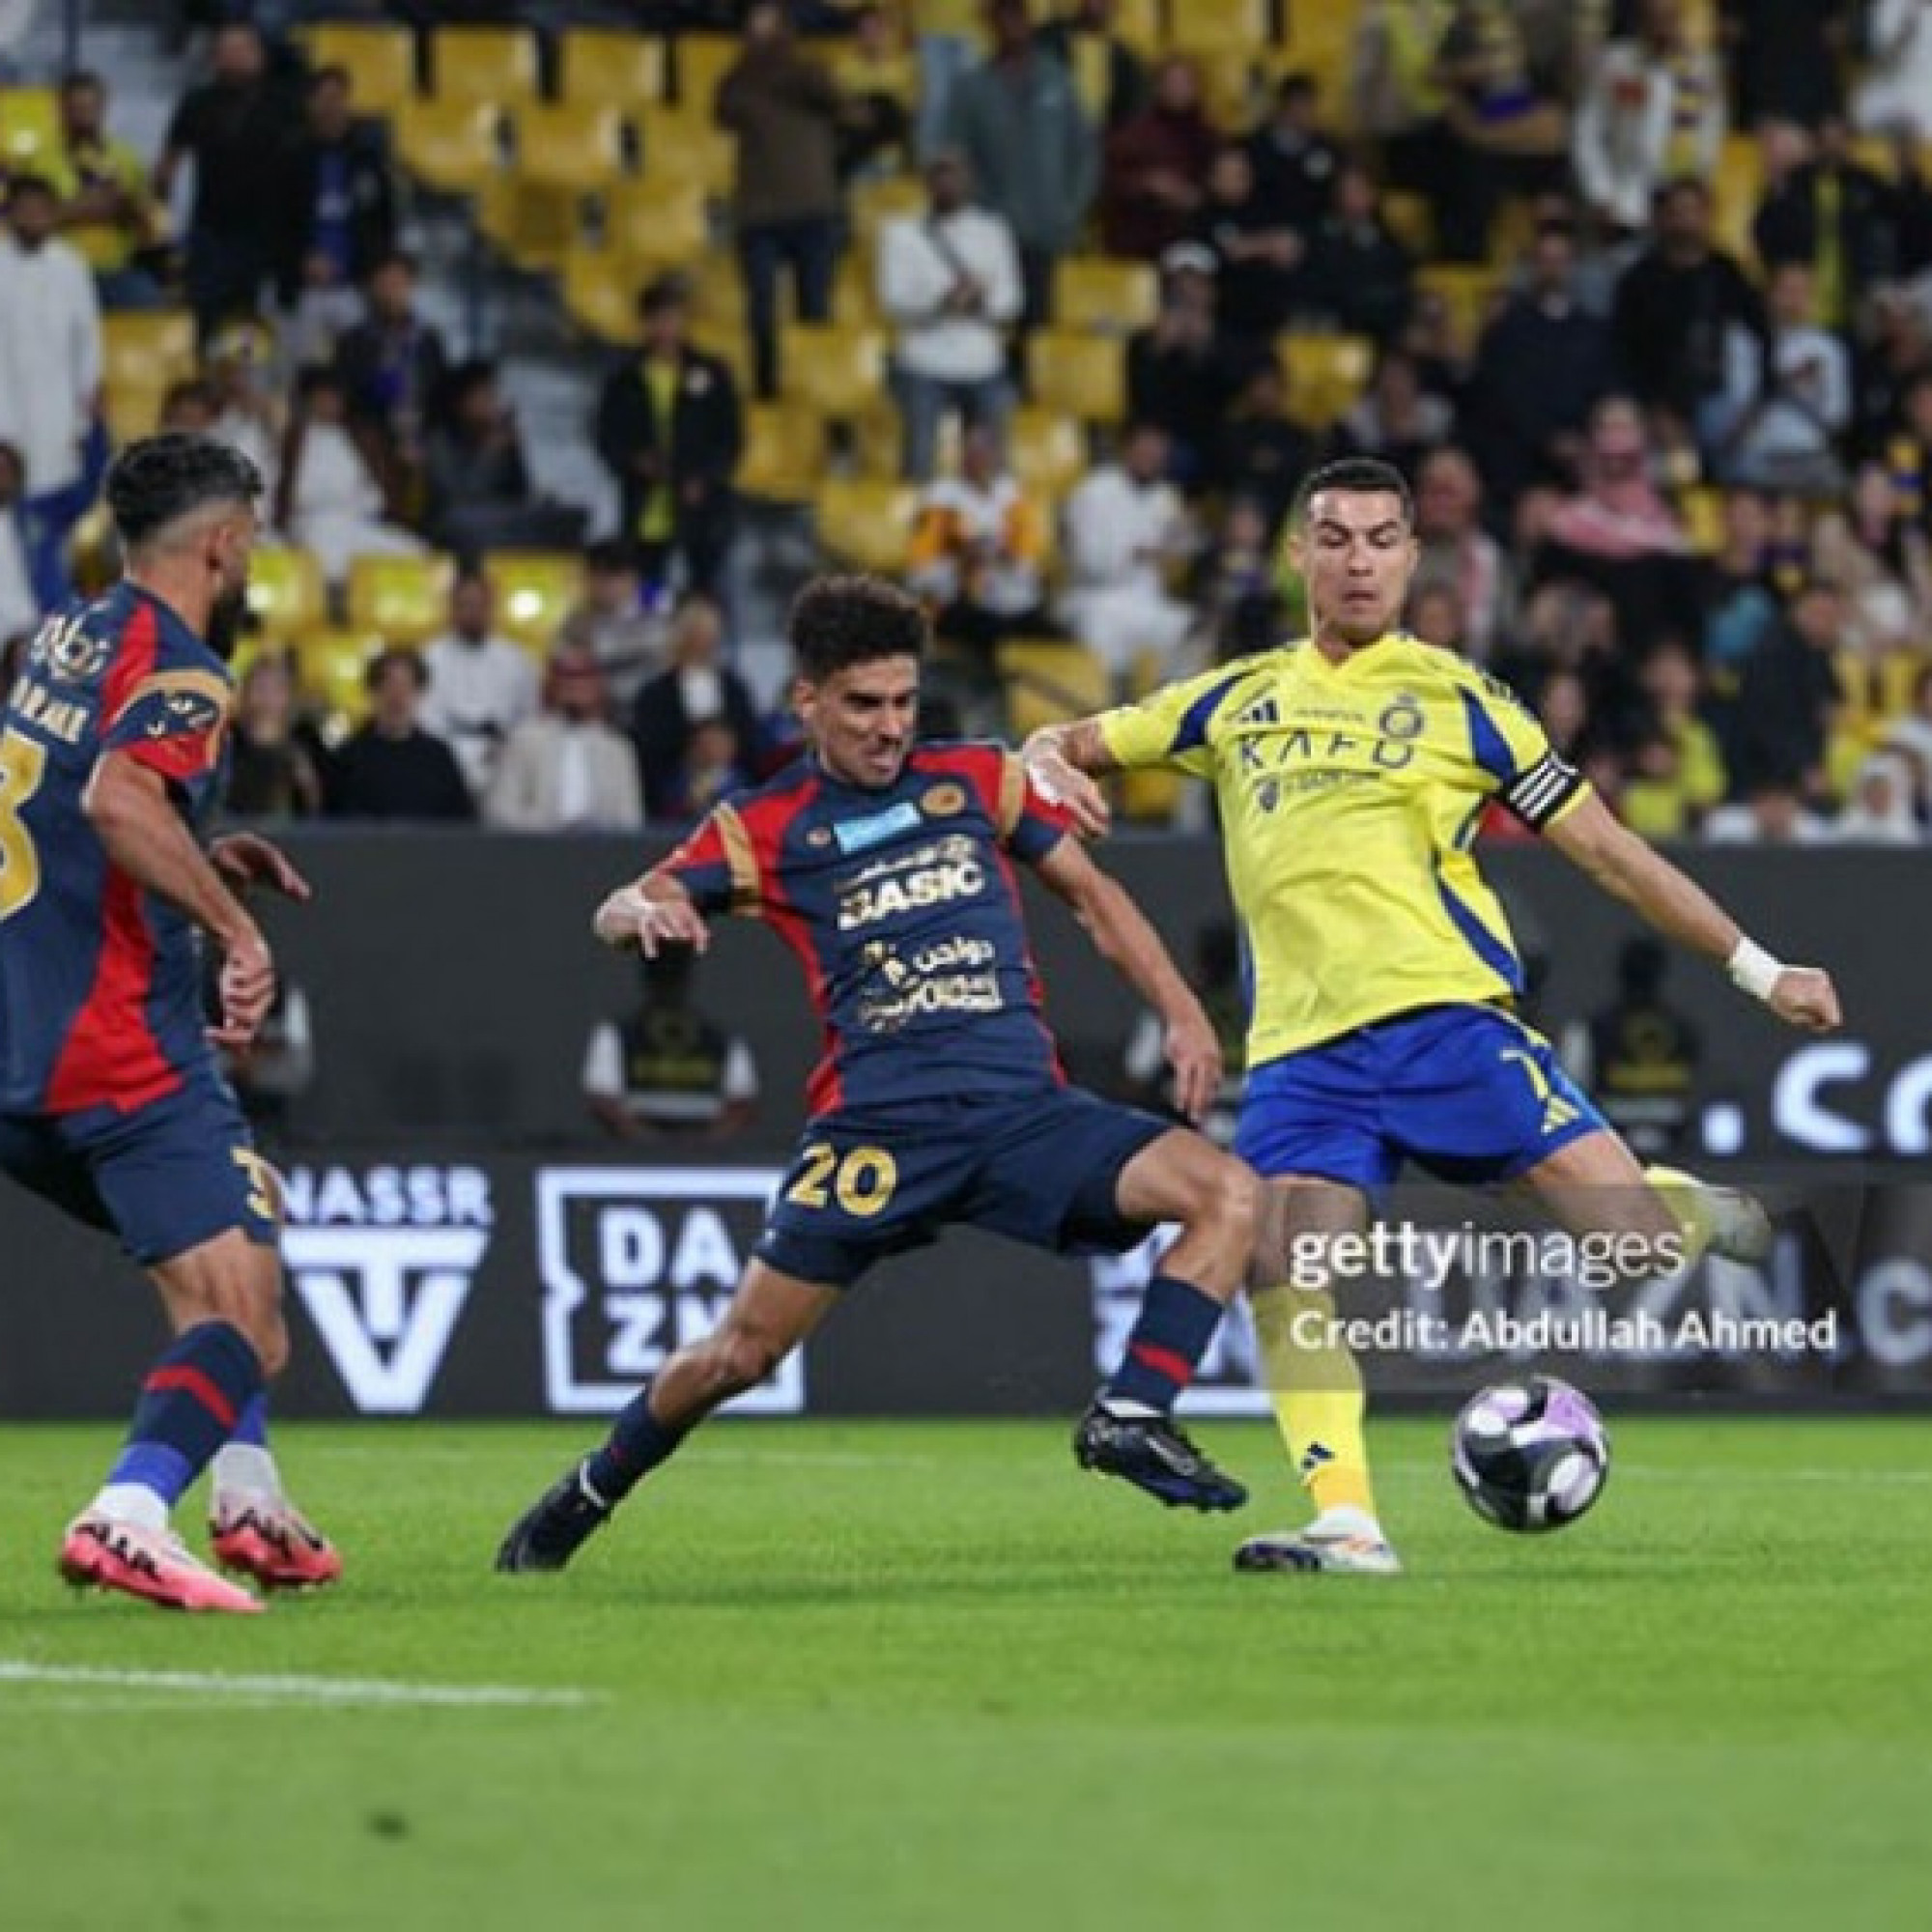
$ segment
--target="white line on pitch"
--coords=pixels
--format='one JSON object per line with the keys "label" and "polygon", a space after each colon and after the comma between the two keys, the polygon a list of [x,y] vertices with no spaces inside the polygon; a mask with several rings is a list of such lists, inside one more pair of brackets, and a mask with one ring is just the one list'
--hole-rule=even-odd
{"label": "white line on pitch", "polygon": [[90,1686],[106,1690],[160,1691],[327,1705],[481,1707],[582,1706],[599,1701],[599,1694],[582,1690],[483,1685],[442,1685],[387,1680],[285,1675],[253,1675],[118,1669],[43,1664],[24,1660],[0,1658],[0,1684]]}

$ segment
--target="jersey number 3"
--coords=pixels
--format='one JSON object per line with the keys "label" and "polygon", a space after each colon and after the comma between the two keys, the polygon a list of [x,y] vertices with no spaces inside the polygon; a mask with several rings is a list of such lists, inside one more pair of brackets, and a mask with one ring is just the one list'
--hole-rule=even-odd
{"label": "jersey number 3", "polygon": [[46,753],[41,744],[13,729],[0,738],[0,923],[12,917],[34,899],[42,883],[39,857],[32,837],[19,814],[43,780]]}

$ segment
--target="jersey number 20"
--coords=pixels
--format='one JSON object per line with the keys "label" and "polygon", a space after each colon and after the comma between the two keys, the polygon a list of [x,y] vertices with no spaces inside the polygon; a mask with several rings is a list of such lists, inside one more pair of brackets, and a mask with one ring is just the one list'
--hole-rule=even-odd
{"label": "jersey number 20", "polygon": [[41,881],[39,857],[31,836],[19,814],[43,778],[46,751],[41,744],[13,729],[0,738],[0,923],[28,905],[38,892]]}

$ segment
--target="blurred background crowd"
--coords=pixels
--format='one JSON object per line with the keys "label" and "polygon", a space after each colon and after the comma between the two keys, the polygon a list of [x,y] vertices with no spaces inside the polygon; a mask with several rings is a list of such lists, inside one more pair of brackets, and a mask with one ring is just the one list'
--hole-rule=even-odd
{"label": "blurred background crowd", "polygon": [[[114,569],[95,497],[114,443],[163,425],[211,431],[245,446],[269,481],[229,803],[242,815],[469,819],[530,831],[683,821],[796,752],[783,709],[782,607],[808,570],[848,563],[901,577],[934,611],[931,729],[1017,732],[1295,634],[1304,614],[1278,541],[1297,481],[1324,456],[1381,455],[1412,481],[1424,552],[1408,626],[1509,678],[1628,821],[1652,837],[1764,841],[1919,840],[1932,801],[1932,0],[899,0],[899,4],[97,4],[0,0],[0,627],[9,671],[42,613]],[[1161,826],[1206,809],[1164,779],[1140,777],[1120,800],[1130,819]]]}

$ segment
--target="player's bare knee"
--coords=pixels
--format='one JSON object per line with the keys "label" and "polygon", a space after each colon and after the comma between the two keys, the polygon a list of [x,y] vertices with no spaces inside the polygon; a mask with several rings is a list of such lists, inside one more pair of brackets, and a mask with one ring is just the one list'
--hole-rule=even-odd
{"label": "player's bare knee", "polygon": [[755,1387],[772,1376],[782,1357],[783,1350],[766,1331],[727,1321],[699,1347],[707,1381],[720,1399]]}

